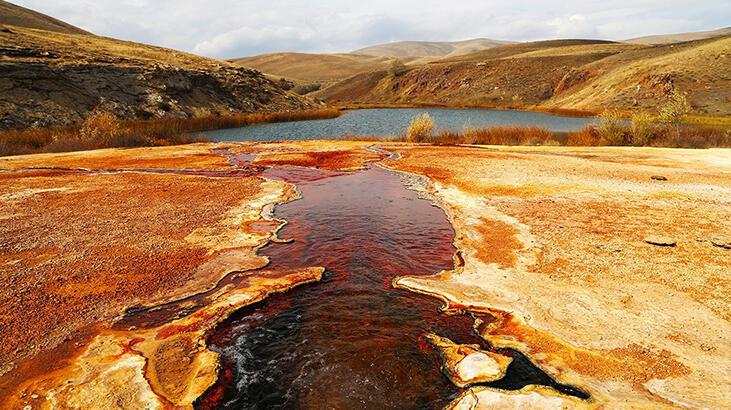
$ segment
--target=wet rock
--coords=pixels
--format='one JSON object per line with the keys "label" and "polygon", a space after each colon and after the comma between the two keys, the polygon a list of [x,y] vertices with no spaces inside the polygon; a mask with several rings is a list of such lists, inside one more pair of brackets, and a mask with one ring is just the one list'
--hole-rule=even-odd
{"label": "wet rock", "polygon": [[674,239],[666,236],[654,235],[650,235],[644,238],[644,240],[646,243],[658,246],[675,247],[677,243]]}
{"label": "wet rock", "polygon": [[438,350],[443,361],[443,371],[457,387],[465,387],[472,384],[489,382],[499,380],[503,378],[512,358],[487,351],[481,350],[478,345],[463,345],[457,344],[446,338],[441,337],[435,334],[429,334],[424,337],[434,348]]}
{"label": "wet rock", "polygon": [[654,175],[650,177],[652,178],[650,179],[660,181],[666,181],[668,180],[667,177],[660,175]]}
{"label": "wet rock", "polygon": [[446,409],[451,410],[503,409],[565,409],[590,408],[591,404],[567,396],[563,396],[551,389],[539,386],[530,386],[517,391],[504,391],[499,389],[484,387],[475,387],[464,393],[452,402]]}
{"label": "wet rock", "polygon": [[731,249],[731,239],[712,238],[710,241],[714,246],[719,247],[725,249]]}

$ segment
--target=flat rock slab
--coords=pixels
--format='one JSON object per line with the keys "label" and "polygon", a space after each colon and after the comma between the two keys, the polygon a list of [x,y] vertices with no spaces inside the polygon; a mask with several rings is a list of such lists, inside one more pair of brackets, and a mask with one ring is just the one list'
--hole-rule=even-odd
{"label": "flat rock slab", "polygon": [[551,389],[541,386],[529,386],[517,391],[507,391],[486,387],[475,387],[465,392],[447,407],[448,410],[496,410],[528,409],[535,410],[540,409],[544,410],[551,409],[559,410],[592,408],[591,403],[582,401],[571,397],[563,396]]}
{"label": "flat rock slab", "polygon": [[712,238],[710,241],[714,246],[719,247],[725,249],[731,249],[731,239]]}
{"label": "flat rock slab", "polygon": [[644,238],[644,240],[646,243],[658,246],[674,247],[678,244],[675,240],[669,237],[656,235],[651,235]]}

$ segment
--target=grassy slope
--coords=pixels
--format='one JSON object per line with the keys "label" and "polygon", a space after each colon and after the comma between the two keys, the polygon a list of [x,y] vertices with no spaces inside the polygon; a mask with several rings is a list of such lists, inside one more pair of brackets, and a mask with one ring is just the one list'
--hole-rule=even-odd
{"label": "grassy slope", "polygon": [[283,52],[233,59],[232,62],[259,70],[272,78],[282,77],[300,84],[318,82],[327,86],[358,74],[386,70],[396,58],[410,65],[419,65],[443,58],[458,56],[509,43],[501,41],[485,39],[475,39],[455,42],[434,42],[406,41],[373,46],[345,54],[315,54]]}
{"label": "grassy slope", "polygon": [[727,73],[731,72],[731,36],[680,44],[654,47],[633,44],[586,40],[555,40],[507,45],[421,65],[398,77],[391,76],[384,72],[358,75],[319,92],[317,96],[331,103],[345,105],[370,104],[374,105],[417,104],[455,106],[536,107],[546,109],[565,108],[597,112],[607,108],[626,110],[642,108],[652,111],[665,100],[667,93],[675,87],[688,94],[697,114],[725,116],[731,114],[731,83]]}
{"label": "grassy slope", "polygon": [[551,99],[549,105],[597,110],[603,107],[614,107],[623,108],[640,107],[650,110],[664,103],[666,93],[674,88],[686,93],[696,113],[718,116],[731,115],[731,43],[731,35],[720,38],[631,50],[596,61],[581,68],[579,72],[588,79],[560,92]]}
{"label": "grassy slope", "polygon": [[647,36],[625,40],[624,42],[636,44],[655,45],[659,45],[684,42],[718,37],[731,35],[731,27],[730,27],[707,31],[697,32],[680,33],[660,35],[655,35]]}
{"label": "grassy slope", "polygon": [[[49,64],[69,64],[83,62],[112,62],[116,64],[132,66],[152,66],[156,64],[169,64],[184,68],[211,68],[230,65],[224,61],[203,57],[188,53],[166,48],[105,37],[74,34],[59,34],[55,32],[17,27],[11,27],[12,33],[0,32],[0,39],[2,44],[10,49],[26,49],[30,53],[13,56],[20,60],[42,62]],[[51,54],[50,58],[43,58],[43,52]]]}
{"label": "grassy slope", "polygon": [[352,54],[317,54],[295,53],[274,53],[231,60],[237,64],[256,69],[270,76],[283,77],[298,83],[310,83],[314,82],[329,83],[347,78],[360,73],[377,70],[384,69],[388,66],[391,59],[387,58]]}
{"label": "grassy slope", "polygon": [[70,34],[89,34],[89,33],[77,27],[46,15],[0,0],[0,24],[32,28]]}
{"label": "grassy slope", "polygon": [[354,51],[353,54],[358,54],[406,59],[424,57],[434,57],[434,58],[455,56],[469,53],[510,43],[503,41],[487,39],[473,39],[463,41],[449,42],[403,41],[384,44],[368,47]]}

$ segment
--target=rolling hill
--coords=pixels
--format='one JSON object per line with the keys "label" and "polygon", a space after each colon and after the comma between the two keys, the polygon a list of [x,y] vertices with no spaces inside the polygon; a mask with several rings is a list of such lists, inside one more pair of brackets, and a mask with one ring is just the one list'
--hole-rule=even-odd
{"label": "rolling hill", "polygon": [[395,42],[367,47],[352,52],[352,54],[368,55],[395,58],[406,60],[428,57],[433,59],[456,56],[511,43],[511,42],[480,38],[462,41],[448,42],[406,41]]}
{"label": "rolling hill", "polygon": [[410,68],[405,74],[394,76],[385,71],[375,71],[354,76],[319,92],[315,96],[335,105],[409,105],[476,106],[512,108],[566,109],[596,112],[609,108],[627,110],[640,108],[653,111],[665,101],[669,93],[676,89],[686,93],[696,113],[712,115],[731,115],[731,52],[731,36],[676,44],[652,46],[594,40],[554,40],[505,45]]}
{"label": "rolling hill", "polygon": [[[44,127],[76,124],[95,112],[108,111],[123,119],[184,118],[212,114],[267,112],[307,109],[316,106],[314,102],[284,90],[279,84],[268,79],[260,73],[231,63],[159,47],[84,34],[73,34],[8,25],[0,27],[0,129],[16,129],[34,126]],[[10,9],[18,11],[15,21],[27,14],[23,9]]]}
{"label": "rolling hill", "polygon": [[319,83],[326,87],[355,75],[374,71],[387,70],[396,59],[411,66],[426,63],[448,57],[453,57],[510,43],[501,41],[485,39],[465,40],[467,41],[447,42],[406,41],[372,46],[348,53],[326,54],[316,54],[285,52],[268,54],[232,59],[231,62],[258,70],[273,78],[284,78],[299,84]]}
{"label": "rolling hill", "polygon": [[67,23],[38,12],[0,0],[0,25],[8,25],[38,29],[69,34],[91,34],[86,31]]}
{"label": "rolling hill", "polygon": [[317,54],[295,53],[275,53],[230,60],[239,65],[253,68],[273,77],[282,77],[300,84],[316,82],[326,84],[345,79],[357,74],[370,71],[386,69],[393,60],[389,58],[351,54]]}
{"label": "rolling hill", "polygon": [[678,33],[674,34],[656,35],[647,36],[625,40],[624,42],[636,44],[653,45],[659,45],[706,39],[731,35],[731,27],[727,27],[714,30],[698,32]]}

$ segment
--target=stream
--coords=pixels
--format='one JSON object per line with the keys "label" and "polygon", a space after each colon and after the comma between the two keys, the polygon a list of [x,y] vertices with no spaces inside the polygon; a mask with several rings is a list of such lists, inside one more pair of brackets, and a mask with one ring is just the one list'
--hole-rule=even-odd
{"label": "stream", "polygon": [[[289,221],[278,235],[289,243],[272,243],[259,251],[272,259],[268,268],[294,268],[324,265],[327,270],[321,282],[299,287],[242,309],[217,327],[208,337],[209,348],[221,354],[222,364],[218,382],[196,404],[197,408],[245,408],[249,409],[294,408],[399,408],[442,408],[462,392],[441,373],[439,355],[421,338],[424,333],[433,332],[459,343],[477,343],[489,348],[473,331],[473,318],[468,315],[449,316],[439,313],[439,300],[391,287],[392,278],[401,275],[429,275],[453,267],[453,229],[443,211],[404,186],[398,174],[373,165],[361,172],[343,173],[301,168],[279,167],[265,169],[263,176],[295,183],[303,198],[275,207],[275,217]],[[559,385],[517,351],[500,351],[515,357],[506,377],[490,385],[507,389],[518,389],[530,384],[543,384],[580,397],[584,393],[572,387]]]}

